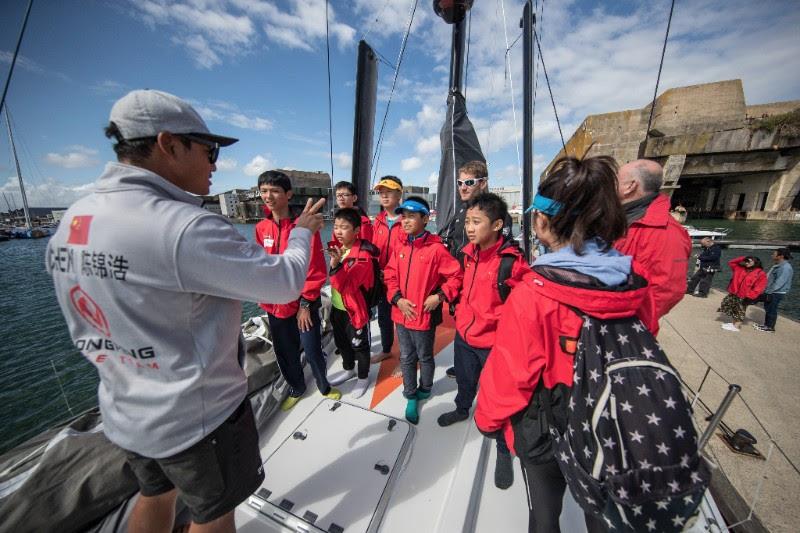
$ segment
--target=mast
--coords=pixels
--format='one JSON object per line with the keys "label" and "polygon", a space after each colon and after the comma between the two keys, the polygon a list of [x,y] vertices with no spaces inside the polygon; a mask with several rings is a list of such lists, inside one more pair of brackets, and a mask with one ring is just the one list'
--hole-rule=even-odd
{"label": "mast", "polygon": [[356,88],[351,181],[356,190],[359,201],[358,205],[366,212],[369,204],[370,178],[372,169],[371,164],[377,96],[377,56],[373,50],[365,41],[360,40],[358,50],[357,75]]}
{"label": "mast", "polygon": [[450,92],[457,92],[463,94],[463,90],[464,52],[466,37],[466,18],[462,18],[461,20],[453,24],[452,31],[450,74],[449,88]]}
{"label": "mast", "polygon": [[522,205],[523,209],[522,222],[523,247],[527,261],[532,260],[531,249],[531,237],[532,233],[531,218],[523,211],[532,203],[533,169],[533,103],[534,33],[535,17],[532,12],[531,0],[527,0],[524,7],[522,19],[523,37],[523,154]]}
{"label": "mast", "polygon": [[2,113],[14,68],[19,52],[33,3],[33,0],[29,0],[29,2],[20,32],[12,59],[7,79],[5,83],[2,95],[0,99],[0,113]]}
{"label": "mast", "polygon": [[26,226],[29,231],[32,229],[32,225],[29,210],[27,199],[23,182],[22,175],[11,128],[8,109],[6,107],[6,120],[10,142],[15,163],[23,205]]}

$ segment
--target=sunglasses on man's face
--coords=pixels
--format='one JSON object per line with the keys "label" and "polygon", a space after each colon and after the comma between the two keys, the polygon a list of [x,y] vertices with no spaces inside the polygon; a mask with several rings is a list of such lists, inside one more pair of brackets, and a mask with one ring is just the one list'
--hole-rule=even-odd
{"label": "sunglasses on man's face", "polygon": [[187,134],[181,135],[181,137],[186,139],[192,142],[203,145],[209,148],[208,152],[209,164],[215,164],[218,158],[220,150],[220,147],[218,143],[199,137],[193,135]]}
{"label": "sunglasses on man's face", "polygon": [[457,180],[457,183],[459,187],[472,187],[479,183],[479,182],[483,181],[483,178],[479,178],[475,179]]}

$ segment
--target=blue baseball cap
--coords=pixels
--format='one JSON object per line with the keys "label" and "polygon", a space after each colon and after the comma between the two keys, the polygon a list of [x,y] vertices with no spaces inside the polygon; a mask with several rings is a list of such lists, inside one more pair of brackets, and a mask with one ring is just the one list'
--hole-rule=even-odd
{"label": "blue baseball cap", "polygon": [[553,216],[559,213],[563,207],[562,203],[552,199],[543,196],[537,193],[532,204],[524,211],[527,213],[536,210],[548,215]]}
{"label": "blue baseball cap", "polygon": [[413,200],[406,200],[400,205],[395,209],[394,214],[401,214],[405,211],[413,212],[417,212],[421,213],[426,216],[429,216],[430,213],[427,207],[421,203]]}

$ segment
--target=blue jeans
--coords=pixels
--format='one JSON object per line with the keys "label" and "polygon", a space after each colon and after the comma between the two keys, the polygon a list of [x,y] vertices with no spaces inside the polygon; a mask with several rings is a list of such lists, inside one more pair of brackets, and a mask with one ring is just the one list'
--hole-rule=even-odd
{"label": "blue jeans", "polygon": [[278,364],[282,374],[290,387],[290,396],[297,397],[304,395],[306,387],[303,371],[300,360],[300,352],[301,344],[319,390],[323,395],[329,393],[331,388],[326,377],[326,361],[322,351],[321,342],[321,322],[319,312],[319,305],[312,305],[310,311],[312,322],[311,330],[304,332],[300,332],[296,316],[281,318],[268,314],[270,329]]}
{"label": "blue jeans", "polygon": [[378,321],[381,337],[382,351],[385,353],[390,353],[394,340],[394,324],[391,317],[391,304],[385,297],[377,304],[378,314]]}
{"label": "blue jeans", "polygon": [[[406,399],[414,398],[418,389],[428,392],[432,389],[435,366],[433,358],[433,347],[435,335],[435,327],[428,330],[411,330],[398,324],[397,329],[400,351],[400,363],[403,379],[403,394]],[[418,361],[420,366],[419,387],[417,376],[417,365]]]}
{"label": "blue jeans", "polygon": [[778,307],[785,294],[777,293],[773,293],[765,296],[769,299],[764,303],[765,313],[765,321],[764,325],[774,330],[778,314]]}

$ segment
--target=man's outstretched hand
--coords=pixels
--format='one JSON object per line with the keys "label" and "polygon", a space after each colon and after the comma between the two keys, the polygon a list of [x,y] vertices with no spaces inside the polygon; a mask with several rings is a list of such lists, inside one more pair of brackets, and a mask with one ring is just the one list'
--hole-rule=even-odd
{"label": "man's outstretched hand", "polygon": [[295,223],[296,227],[308,228],[312,233],[315,233],[321,229],[324,223],[322,214],[319,213],[326,201],[323,197],[312,205],[313,200],[309,198],[305,207],[301,214],[296,219]]}

